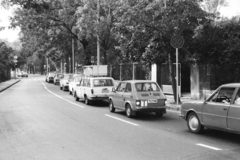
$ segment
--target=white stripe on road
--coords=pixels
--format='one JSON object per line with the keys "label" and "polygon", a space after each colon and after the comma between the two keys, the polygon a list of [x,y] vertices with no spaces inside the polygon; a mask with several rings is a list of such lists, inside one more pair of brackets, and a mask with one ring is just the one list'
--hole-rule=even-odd
{"label": "white stripe on road", "polygon": [[119,118],[106,114],[104,115],[107,116],[121,121],[135,126],[139,126],[139,125],[125,120]]}
{"label": "white stripe on road", "polygon": [[208,148],[214,150],[218,151],[221,150],[222,150],[222,149],[214,147],[208,145],[200,144],[201,143],[197,144],[196,145]]}
{"label": "white stripe on road", "polygon": [[57,97],[70,103],[79,107],[84,108],[85,108],[85,107],[78,104],[77,104],[65,99],[62,97],[54,93],[48,89],[47,88],[45,84],[41,81],[41,82],[44,86],[45,89],[49,92]]}

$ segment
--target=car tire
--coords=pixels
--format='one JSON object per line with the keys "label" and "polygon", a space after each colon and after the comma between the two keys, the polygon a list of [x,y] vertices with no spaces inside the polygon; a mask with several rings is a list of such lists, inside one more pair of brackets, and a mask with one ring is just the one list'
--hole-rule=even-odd
{"label": "car tire", "polygon": [[110,112],[115,112],[115,108],[113,103],[111,99],[109,102],[109,108]]}
{"label": "car tire", "polygon": [[197,114],[193,112],[189,114],[187,120],[187,124],[188,128],[192,133],[196,133],[197,134],[202,132],[204,128],[205,127],[201,124],[199,119],[197,115],[195,115]]}
{"label": "car tire", "polygon": [[157,117],[162,117],[163,115],[163,113],[161,112],[155,112],[155,113]]}
{"label": "car tire", "polygon": [[70,89],[69,91],[69,95],[72,95],[72,91]]}
{"label": "car tire", "polygon": [[136,113],[134,112],[129,104],[126,104],[126,110],[125,108],[127,117],[131,118],[132,117],[136,115]]}
{"label": "car tire", "polygon": [[79,101],[79,97],[78,99],[77,95],[75,91],[74,96],[76,101]]}
{"label": "car tire", "polygon": [[89,105],[90,103],[90,101],[86,95],[84,97],[84,101],[86,105]]}
{"label": "car tire", "polygon": [[62,90],[62,86],[60,84],[60,90]]}

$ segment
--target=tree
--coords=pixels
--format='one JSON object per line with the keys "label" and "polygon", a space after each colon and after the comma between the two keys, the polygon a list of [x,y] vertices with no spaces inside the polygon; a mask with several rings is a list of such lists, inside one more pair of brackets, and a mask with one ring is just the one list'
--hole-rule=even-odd
{"label": "tree", "polygon": [[170,43],[171,37],[176,34],[182,35],[186,42],[181,52],[186,52],[185,57],[190,56],[194,53],[190,49],[191,49],[188,44],[201,34],[202,26],[210,23],[209,17],[213,15],[208,14],[199,7],[199,1],[187,0],[184,1],[172,0],[167,1],[167,8],[165,8],[163,3],[158,1],[149,1],[139,0],[138,3],[127,1],[119,2],[121,6],[116,13],[118,16],[118,20],[115,24],[115,36],[118,41],[120,49],[124,57],[122,57],[134,61],[143,61],[146,63],[152,63],[168,61],[170,71],[172,86],[174,93],[175,101],[176,99],[176,84],[173,67],[173,63],[175,58],[174,50]]}

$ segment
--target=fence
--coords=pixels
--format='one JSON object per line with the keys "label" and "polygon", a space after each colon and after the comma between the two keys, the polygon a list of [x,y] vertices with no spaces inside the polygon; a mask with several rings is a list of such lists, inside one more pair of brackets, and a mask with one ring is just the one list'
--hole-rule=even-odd
{"label": "fence", "polygon": [[111,65],[108,67],[109,71],[109,76],[113,77],[116,80],[150,80],[151,78],[151,67],[149,65],[134,63],[122,64]]}

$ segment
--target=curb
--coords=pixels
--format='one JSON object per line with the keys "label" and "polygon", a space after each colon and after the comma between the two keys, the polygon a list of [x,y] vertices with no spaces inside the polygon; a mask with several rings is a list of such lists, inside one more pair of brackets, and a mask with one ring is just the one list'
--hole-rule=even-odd
{"label": "curb", "polygon": [[11,84],[7,86],[2,89],[0,89],[0,92],[2,92],[7,89],[9,88],[20,81],[22,81],[20,79]]}
{"label": "curb", "polygon": [[172,105],[172,106],[167,105],[167,110],[180,111],[181,107]]}

